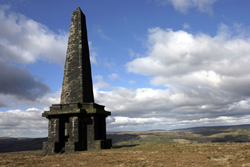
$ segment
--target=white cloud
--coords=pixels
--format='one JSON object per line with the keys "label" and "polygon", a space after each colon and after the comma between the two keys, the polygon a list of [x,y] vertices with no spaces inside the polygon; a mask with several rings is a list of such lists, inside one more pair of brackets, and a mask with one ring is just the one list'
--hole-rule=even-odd
{"label": "white cloud", "polygon": [[167,126],[169,126],[175,121],[171,119],[154,117],[150,118],[139,118],[121,117],[113,117],[112,122],[110,122],[107,126],[108,130],[111,131],[133,131],[146,130],[159,129],[163,129],[170,128]]}
{"label": "white cloud", "polygon": [[15,109],[4,111],[0,111],[0,135],[1,137],[5,136],[18,137],[46,137],[48,134],[48,121],[46,118],[42,117],[42,113],[49,110],[49,106],[53,104],[59,104],[60,102],[61,90],[53,94],[49,93],[47,94],[33,102],[29,101],[19,101],[16,97],[4,96],[3,97],[9,107],[15,107],[20,106],[24,107],[29,106],[34,106],[36,107],[25,109],[27,110]]}
{"label": "white cloud", "polygon": [[98,36],[103,39],[107,40],[111,40],[111,38],[107,36],[104,32],[99,26],[95,26],[94,29],[95,27],[95,31]]}
{"label": "white cloud", "polygon": [[250,120],[250,116],[238,117],[233,117],[221,116],[217,118],[205,118],[190,120],[179,120],[168,118],[163,117],[141,118],[119,117],[110,117],[106,118],[109,120],[113,120],[111,122],[107,124],[107,127],[108,131],[137,131],[150,130],[159,129],[168,130],[175,129],[192,127],[197,126],[197,127],[202,126],[213,126],[234,125],[238,125],[240,121],[243,124],[248,124]]}
{"label": "white cloud", "polygon": [[133,80],[131,80],[130,79],[129,84],[135,84],[137,82]]}
{"label": "white cloud", "polygon": [[[243,123],[247,123],[250,121],[250,117],[248,114],[250,107],[250,99],[240,101],[233,103],[229,103],[225,101],[218,100],[218,97],[213,97],[205,99],[201,99],[193,97],[191,99],[185,93],[177,89],[168,89],[164,90],[160,89],[144,88],[137,89],[135,90],[122,87],[117,87],[109,91],[95,91],[95,99],[98,104],[104,104],[107,110],[112,112],[112,116],[107,118],[107,131],[139,130],[162,129],[169,129],[210,125],[227,125]],[[46,106],[42,109],[34,108],[30,108],[26,110],[11,110],[4,112],[0,112],[0,131],[1,136],[7,136],[18,137],[22,136],[29,137],[47,136],[47,119],[41,117],[42,112],[48,109],[48,106],[59,103],[60,95],[60,91],[59,91],[53,95],[49,95],[41,99],[39,102]],[[98,77],[102,80],[102,77]]]}
{"label": "white cloud", "polygon": [[190,25],[186,23],[183,24],[183,29],[190,29]]}
{"label": "white cloud", "polygon": [[166,5],[170,3],[172,4],[175,9],[176,10],[182,13],[187,13],[190,9],[194,8],[201,12],[207,13],[211,15],[213,14],[213,12],[212,5],[218,0],[156,0],[156,2],[160,3],[162,5]]}
{"label": "white cloud", "polygon": [[87,43],[89,44],[90,58],[91,63],[96,64],[94,65],[98,65],[98,63],[97,59],[98,55],[96,51],[96,47],[95,49],[92,45],[92,42]]}
{"label": "white cloud", "polygon": [[221,93],[216,91],[212,92],[208,89],[198,90],[193,90],[173,88],[164,90],[160,89],[144,88],[137,89],[135,90],[131,89],[127,89],[123,87],[119,87],[111,91],[98,91],[95,95],[97,103],[105,104],[106,108],[111,111],[113,116],[140,117],[147,118],[156,116],[161,117],[171,118],[180,120],[183,119],[190,119],[213,118],[213,117],[230,115],[235,112],[237,116],[246,114],[247,109],[250,109],[249,100],[242,100],[236,99],[236,100],[232,97],[225,98]]}
{"label": "white cloud", "polygon": [[45,26],[33,20],[28,18],[23,15],[15,13],[8,13],[9,6],[0,6],[0,30],[1,28],[0,36],[0,40],[1,60],[4,60],[6,62],[11,62],[24,63],[26,64],[35,62],[38,59],[43,59],[59,63],[63,65],[65,60],[67,44],[68,33],[63,32],[59,32],[59,35],[51,31]]}
{"label": "white cloud", "polygon": [[[105,105],[107,110],[112,111],[112,117],[107,118],[108,131],[127,130],[167,129],[205,125],[222,125],[244,123],[248,123],[250,120],[249,112],[250,106],[250,77],[248,67],[250,64],[250,42],[249,33],[242,31],[241,25],[236,25],[232,28],[222,24],[218,30],[217,34],[213,37],[203,33],[192,34],[182,31],[165,30],[158,28],[149,29],[148,40],[148,49],[145,55],[138,54],[129,49],[130,55],[134,60],[126,64],[128,71],[142,75],[149,76],[150,82],[156,86],[165,86],[166,89],[147,88],[129,89],[122,87],[111,87],[100,75],[95,77],[94,91],[96,103]],[[1,54],[0,61],[5,62],[30,63],[34,62],[38,59],[44,59],[63,64],[65,57],[67,34],[55,34],[42,25],[19,14],[8,14],[8,10],[6,6],[1,8],[0,13],[0,25],[1,29],[0,34],[0,46]],[[0,105],[19,106],[32,106],[36,107],[25,110],[11,110],[4,112],[0,112],[0,126],[2,136],[27,136],[30,134],[38,136],[47,135],[47,123],[46,118],[41,118],[41,113],[45,110],[52,104],[60,103],[60,90],[54,94],[48,93],[42,96],[37,97],[36,101],[19,101],[18,97],[9,94],[0,96]],[[97,54],[90,41],[91,62],[97,64]],[[48,40],[52,40],[60,54],[55,54],[47,44],[43,44]],[[114,79],[119,76],[114,73],[109,76]],[[196,6],[198,10],[209,13],[207,10],[202,11],[197,5]],[[27,48],[27,45],[32,46],[34,50]],[[192,8],[190,5],[186,10]],[[196,0],[191,2],[199,3]],[[200,1],[201,4],[206,1]],[[211,5],[216,1],[212,1]],[[43,39],[40,41],[36,39]]]}
{"label": "white cloud", "polygon": [[[140,88],[135,90],[122,87],[115,87],[111,88],[107,83],[105,83],[102,76],[98,76],[95,78],[98,82],[94,86],[95,99],[96,103],[105,105],[107,110],[112,112],[112,116],[107,118],[107,125],[108,131],[140,130],[161,129],[169,129],[208,125],[226,125],[244,123],[250,122],[250,117],[248,114],[250,107],[250,98],[239,101],[232,102],[230,99],[224,99],[224,97],[214,96],[216,92],[209,92],[204,90],[200,92],[193,90],[188,93],[186,89],[170,88],[165,90],[148,88]],[[26,110],[11,110],[4,112],[0,112],[0,126],[1,136],[8,136],[17,137],[24,136],[28,137],[47,136],[47,120],[41,117],[42,112],[48,110],[48,107],[52,104],[58,104],[60,101],[61,90],[53,94],[48,94],[42,98],[38,99],[36,103],[32,104],[41,103],[37,108],[30,108]],[[112,90],[106,91],[99,90],[102,88],[108,88]],[[202,98],[199,96],[205,96]],[[31,102],[29,105],[32,106]]]}
{"label": "white cloud", "polygon": [[135,53],[130,47],[128,50],[130,57],[131,58],[138,58],[144,56],[138,53]]}
{"label": "white cloud", "polygon": [[115,73],[113,73],[109,75],[110,80],[113,81],[119,77],[119,75]]}
{"label": "white cloud", "polygon": [[193,90],[189,92],[185,89],[168,89],[164,90],[160,89],[144,88],[137,89],[135,90],[122,87],[117,87],[110,91],[100,91],[96,92],[96,103],[103,104],[106,106],[106,110],[111,111],[112,116],[107,118],[107,123],[108,131],[137,130],[162,129],[169,129],[190,127],[199,126],[228,125],[241,123],[242,124],[247,123],[250,119],[249,111],[250,107],[250,98],[242,100],[237,99],[236,102],[231,96],[227,99],[219,93],[208,91],[204,90],[200,92]]}
{"label": "white cloud", "polygon": [[25,16],[11,11],[9,6],[0,6],[0,66],[1,70],[0,75],[1,80],[0,91],[0,106],[15,107],[21,106],[24,104],[33,104],[48,94],[50,90],[49,86],[43,83],[41,78],[35,79],[25,65],[36,62],[38,60],[45,60],[51,62],[55,62],[64,65],[66,53],[68,34],[60,31],[59,34],[54,33],[45,26]]}
{"label": "white cloud", "polygon": [[49,105],[50,106],[53,104],[58,104],[60,103],[61,95],[61,90],[58,91],[54,93],[49,93],[40,98],[37,99],[35,103],[38,104],[39,104],[40,108],[44,109],[42,110],[47,110],[49,109]]}
{"label": "white cloud", "polygon": [[[37,59],[50,61],[58,63],[64,66],[66,56],[66,52],[68,39],[68,32],[59,31],[59,33],[55,33],[50,30],[44,25],[24,16],[24,15],[12,12],[9,12],[10,6],[0,6],[0,48],[1,52],[0,56],[0,60],[7,62],[14,62],[26,64],[33,63],[39,60]],[[96,58],[98,57],[96,50],[93,46],[92,42],[89,42],[90,59],[93,64],[98,65]]]}
{"label": "white cloud", "polygon": [[[170,29],[165,30],[158,28],[149,29],[148,42],[148,49],[145,55],[127,63],[126,67],[129,72],[149,76],[150,82],[156,86],[166,86],[166,90],[145,88],[133,90],[122,88],[108,93],[99,101],[103,101],[112,112],[114,116],[137,117],[149,118],[154,116],[174,119],[177,126],[185,125],[190,126],[202,125],[202,121],[206,120],[205,125],[235,124],[245,117],[249,120],[250,98],[250,76],[249,71],[246,67],[250,66],[250,34],[239,30],[238,26],[232,27],[228,27],[227,25],[221,24],[216,35],[213,37],[203,33],[191,34],[184,31],[174,31]],[[113,96],[116,101],[105,101],[105,99],[112,99]],[[108,104],[121,104],[119,105],[110,105]]]}
{"label": "white cloud", "polygon": [[94,79],[95,83],[94,81],[95,84],[93,86],[95,91],[97,91],[102,88],[107,89],[111,88],[111,86],[107,83],[104,81],[103,76],[99,75],[95,76]]}
{"label": "white cloud", "polygon": [[39,109],[35,108],[30,108],[24,111],[18,109],[14,110],[9,110],[5,112],[0,111],[0,132],[1,136],[22,137],[43,137],[47,135],[47,130],[48,122],[45,118],[41,118],[42,113],[43,111]]}
{"label": "white cloud", "polygon": [[162,85],[167,86],[176,84],[183,85],[191,85],[194,87],[201,86],[214,88],[222,90],[241,94],[244,93],[250,95],[248,83],[250,79],[249,70],[246,68],[242,68],[250,65],[250,39],[248,34],[243,37],[235,32],[234,29],[222,24],[220,27],[216,36],[212,37],[206,34],[200,33],[193,35],[181,30],[173,32],[171,29],[165,30],[158,28],[149,29],[148,46],[149,47],[147,56],[135,59],[127,64],[127,68],[129,72],[140,74],[147,76],[153,76],[150,82],[154,85]]}

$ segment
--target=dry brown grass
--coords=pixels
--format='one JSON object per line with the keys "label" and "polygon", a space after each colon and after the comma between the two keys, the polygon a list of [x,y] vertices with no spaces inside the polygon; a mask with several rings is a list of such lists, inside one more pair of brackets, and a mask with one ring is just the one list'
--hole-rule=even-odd
{"label": "dry brown grass", "polygon": [[23,152],[1,153],[0,156],[0,166],[28,166],[26,167],[35,166],[46,166],[55,167],[62,166],[66,167],[79,166],[97,167],[98,166],[112,167],[117,166],[137,166],[167,166],[172,167],[176,166],[195,167],[245,167],[250,166],[250,143],[208,143],[204,144],[160,144],[140,145],[133,147],[126,147],[107,150],[100,150],[80,152],[72,154],[60,154],[49,156],[42,155],[42,151],[27,151]]}
{"label": "dry brown grass", "polygon": [[192,141],[184,139],[173,139],[174,142],[181,144],[191,144],[192,142]]}
{"label": "dry brown grass", "polygon": [[237,132],[225,132],[227,133],[222,133],[214,134],[209,136],[207,136],[211,138],[216,137],[223,137],[227,135],[229,135],[236,136],[240,134]]}

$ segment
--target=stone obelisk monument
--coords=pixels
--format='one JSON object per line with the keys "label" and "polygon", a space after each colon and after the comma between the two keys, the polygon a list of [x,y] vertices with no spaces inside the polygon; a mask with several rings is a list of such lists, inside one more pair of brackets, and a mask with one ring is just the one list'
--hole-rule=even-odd
{"label": "stone obelisk monument", "polygon": [[106,149],[111,148],[112,144],[111,139],[106,139],[106,117],[112,114],[104,110],[104,106],[94,103],[93,89],[92,82],[88,43],[85,16],[79,7],[72,14],[70,30],[67,51],[64,74],[61,97],[61,104],[52,104],[50,111],[46,111],[41,115],[49,119],[48,136],[48,141],[43,143],[43,149],[45,153],[53,153],[60,152],[64,147],[66,152],[71,152],[92,149]]}

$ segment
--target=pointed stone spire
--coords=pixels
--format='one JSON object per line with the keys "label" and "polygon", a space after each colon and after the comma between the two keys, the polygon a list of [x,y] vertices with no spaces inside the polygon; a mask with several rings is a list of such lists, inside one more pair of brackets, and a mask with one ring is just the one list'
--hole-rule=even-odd
{"label": "pointed stone spire", "polygon": [[86,102],[94,102],[93,90],[91,72],[89,53],[86,24],[85,16],[79,6],[72,14],[70,30],[68,42],[68,45],[65,66],[64,75],[62,88],[61,99],[61,104],[65,104],[81,102],[81,103]]}
{"label": "pointed stone spire", "polygon": [[94,103],[93,90],[91,72],[89,53],[87,34],[85,16],[79,7],[72,14],[68,45],[65,66],[61,97],[61,103],[50,106],[49,111],[43,111],[45,112],[41,115],[49,119],[48,134],[48,141],[43,143],[43,149],[46,154],[54,153],[58,153],[64,148],[67,153],[71,152],[95,149],[108,149],[112,147],[112,139],[106,139],[106,117],[112,114],[111,112],[105,111],[104,106]]}

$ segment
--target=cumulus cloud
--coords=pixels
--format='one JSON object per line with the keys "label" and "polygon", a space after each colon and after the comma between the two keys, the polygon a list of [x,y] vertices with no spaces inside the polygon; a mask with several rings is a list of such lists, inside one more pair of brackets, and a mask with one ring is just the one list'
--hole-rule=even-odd
{"label": "cumulus cloud", "polygon": [[194,8],[201,12],[210,14],[211,16],[213,13],[212,5],[218,0],[156,0],[156,2],[160,3],[162,5],[172,4],[175,9],[176,10],[180,12],[185,14],[186,13],[191,9]]}
{"label": "cumulus cloud", "polygon": [[94,29],[95,27],[95,31],[98,36],[103,39],[107,40],[111,40],[111,38],[107,36],[104,32],[99,26],[95,26]]}
{"label": "cumulus cloud", "polygon": [[243,116],[247,114],[247,110],[250,109],[249,98],[241,100],[230,97],[228,98],[224,97],[219,93],[208,91],[201,90],[200,92],[192,90],[193,91],[187,92],[185,89],[183,90],[175,88],[163,90],[161,89],[143,88],[139,88],[135,90],[122,87],[118,87],[111,91],[99,91],[95,93],[96,101],[99,103],[105,104],[108,110],[113,111],[112,114],[114,116],[139,117],[141,118],[158,117],[174,118],[179,120],[188,119],[188,120],[204,118],[214,118],[220,116],[236,115]]}
{"label": "cumulus cloud", "polygon": [[68,33],[63,32],[59,32],[59,35],[51,31],[45,26],[33,20],[28,18],[23,15],[11,12],[8,11],[10,7],[6,6],[0,6],[0,30],[1,28],[0,37],[0,41],[1,59],[7,62],[11,62],[24,63],[26,64],[35,62],[38,59],[43,59],[59,63],[64,65],[65,57],[66,53]]}
{"label": "cumulus cloud", "polygon": [[98,63],[97,59],[98,55],[96,51],[96,47],[95,49],[92,45],[92,42],[88,42],[89,46],[90,56],[90,60],[92,64],[98,65]]}
{"label": "cumulus cloud", "polygon": [[107,83],[104,81],[103,76],[99,75],[98,75],[94,77],[94,83],[93,87],[95,88],[93,88],[96,93],[99,89],[105,88],[103,89],[108,89],[112,87]]}
{"label": "cumulus cloud", "polygon": [[9,64],[5,64],[5,62],[0,61],[0,94],[8,94],[16,96],[19,99],[27,99],[31,101],[35,101],[38,97],[41,97],[50,91],[50,88],[42,82],[38,80],[35,80],[34,78],[27,69],[14,66],[14,65]]}
{"label": "cumulus cloud", "polygon": [[118,77],[119,79],[119,75],[115,73],[113,73],[109,75],[110,80],[113,81],[117,79]]}
{"label": "cumulus cloud", "polygon": [[47,136],[47,130],[48,122],[45,118],[41,118],[42,110],[35,108],[30,108],[26,110],[18,110],[20,109],[13,110],[9,110],[5,112],[0,111],[0,128],[1,136],[22,137],[42,137]]}
{"label": "cumulus cloud", "polygon": [[129,84],[135,84],[137,82],[133,80],[131,80],[130,79]]}
{"label": "cumulus cloud", "polygon": [[139,88],[135,90],[122,87],[117,87],[109,91],[99,91],[95,92],[95,98],[97,103],[105,105],[107,110],[112,112],[112,116],[107,118],[107,123],[108,131],[137,130],[162,129],[167,129],[182,128],[198,126],[228,125],[239,124],[239,122],[243,124],[250,122],[249,108],[250,110],[250,99],[248,98],[243,100],[227,99],[219,93],[217,97],[216,92],[195,92],[193,89],[191,96],[186,90],[176,89],[165,89]]}
{"label": "cumulus cloud", "polygon": [[[50,105],[60,103],[60,99],[61,91],[52,94],[48,85],[43,83],[43,78],[34,77],[26,67],[27,64],[34,63],[38,60],[53,62],[63,65],[65,60],[67,44],[68,33],[62,32],[57,33],[53,32],[43,25],[21,14],[11,12],[9,6],[0,6],[0,88],[0,107],[20,107],[24,108],[28,106],[34,106],[35,108],[25,110],[20,109],[4,111],[0,111],[1,116],[0,121],[1,136],[24,137],[47,136],[47,123],[46,119],[41,117],[41,113],[45,110],[48,110]],[[93,64],[98,64],[96,50],[90,41],[90,59]],[[101,84],[101,79],[100,77],[99,87],[106,86]]]}
{"label": "cumulus cloud", "polygon": [[[50,91],[50,87],[42,82],[42,78],[37,80],[31,74],[25,67],[26,64],[34,63],[38,60],[43,60],[60,64],[64,67],[64,60],[65,62],[67,43],[68,33],[62,32],[61,31],[57,34],[48,29],[47,27],[23,15],[9,11],[11,7],[7,6],[0,6],[0,80],[0,101],[0,107],[5,107],[12,104],[14,100],[18,99],[23,101],[28,100],[35,102],[39,98],[41,98]],[[91,63],[98,65],[96,49],[93,47],[91,42],[89,42],[90,54]],[[7,97],[6,95],[13,95]]]}
{"label": "cumulus cloud", "polygon": [[179,120],[168,118],[163,117],[141,118],[119,117],[108,117],[107,120],[108,120],[107,129],[110,131],[132,131],[145,130],[162,129],[166,130],[184,128],[198,126],[196,127],[203,126],[215,126],[232,125],[236,125],[240,122],[243,124],[248,124],[250,120],[250,116],[239,117],[221,116],[217,118],[205,118],[190,120]]}
{"label": "cumulus cloud", "polygon": [[[99,90],[95,92],[95,98],[97,103],[105,105],[107,110],[112,112],[112,116],[107,118],[107,131],[139,130],[160,129],[169,129],[191,127],[195,126],[216,125],[229,125],[241,123],[248,123],[250,120],[250,116],[247,115],[250,108],[250,99],[232,103],[224,104],[220,102],[217,104],[210,104],[200,101],[196,101],[199,99],[190,99],[180,92],[169,89],[164,90],[160,89],[144,88],[137,89],[135,90],[122,87],[117,87],[109,91],[103,91]],[[30,137],[47,136],[48,123],[46,118],[42,118],[41,115],[43,111],[48,109],[30,108],[26,110],[11,110],[4,112],[0,112],[0,126],[1,136],[22,137],[20,136]],[[47,106],[59,103],[60,95],[60,90],[53,95],[49,94],[44,98],[40,98],[40,102]]]}
{"label": "cumulus cloud", "polygon": [[[197,126],[212,125],[224,125],[246,123],[250,121],[249,111],[250,107],[250,77],[248,67],[250,63],[250,41],[249,34],[241,30],[242,26],[238,25],[231,27],[221,24],[216,35],[212,36],[204,33],[192,34],[182,30],[174,31],[170,29],[152,28],[148,30],[148,50],[144,53],[135,53],[132,49],[128,50],[132,60],[126,64],[126,68],[130,72],[148,77],[152,85],[162,88],[145,88],[130,89],[123,87],[112,87],[105,81],[101,75],[94,77],[94,93],[96,102],[105,105],[107,110],[112,112],[112,116],[107,118],[108,131],[129,130],[168,129]],[[0,84],[6,84],[1,88],[0,106],[17,106],[24,103],[17,100],[13,101],[8,99],[16,99],[20,96],[27,99],[26,104],[31,104],[37,107],[24,110],[11,110],[0,113],[1,136],[27,136],[31,134],[35,136],[47,136],[47,123],[46,118],[41,118],[41,113],[52,104],[60,103],[60,90],[54,94],[48,92],[48,87],[41,81],[34,78],[25,67],[15,65],[15,63],[28,64],[40,59],[52,61],[62,64],[65,58],[66,48],[66,34],[55,34],[42,25],[22,15],[8,12],[8,7],[4,6],[0,10],[0,64],[0,69],[0,79],[5,78]],[[41,46],[48,40],[52,40],[61,54],[54,55],[48,46]],[[91,62],[98,65],[95,49],[90,42]],[[119,76],[115,73],[110,75],[110,79],[114,79]],[[27,45],[39,49],[35,51],[28,49]],[[207,9],[203,11],[196,6],[198,10],[209,13]],[[131,84],[136,83],[132,79]],[[20,79],[19,75],[25,77]],[[26,84],[30,85],[28,90]],[[20,90],[13,91],[19,87]],[[193,7],[188,6],[187,10]],[[183,1],[175,1],[181,3]],[[206,1],[198,1],[202,3]],[[199,3],[193,0],[194,3]]]}
{"label": "cumulus cloud", "polygon": [[[59,31],[57,34],[47,28],[46,26],[22,15],[17,13],[9,12],[9,6],[0,6],[0,52],[1,50],[0,60],[7,62],[13,62],[25,64],[34,63],[39,59],[58,63],[64,66],[65,59],[66,55],[67,44],[68,38],[68,32]],[[96,59],[97,55],[96,51],[91,42],[89,42],[90,52],[91,56],[90,59],[93,64],[98,64]]]}
{"label": "cumulus cloud", "polygon": [[131,58],[137,58],[142,56],[144,56],[138,53],[135,53],[130,47],[128,50],[130,57]]}
{"label": "cumulus cloud", "polygon": [[[33,108],[28,108],[27,110],[17,109],[13,109],[5,111],[0,111],[0,135],[1,137],[5,136],[18,137],[46,137],[48,134],[48,121],[47,119],[42,117],[42,113],[49,110],[49,106],[53,104],[59,104],[60,102],[61,89],[53,94],[52,93],[48,93],[43,96],[36,99],[37,100],[33,102],[27,101],[21,101],[21,102],[17,99],[13,101],[10,101],[6,104],[13,107],[21,105],[24,106],[33,106]],[[4,99],[8,101],[10,97],[8,96],[4,96]],[[13,97],[10,98],[13,99]]]}
{"label": "cumulus cloud", "polygon": [[37,104],[39,104],[40,108],[44,109],[42,110],[47,110],[49,109],[49,105],[50,106],[53,104],[58,104],[60,103],[61,95],[61,90],[58,91],[54,93],[48,93],[43,96],[39,98],[34,102]]}
{"label": "cumulus cloud", "polygon": [[[26,64],[34,63],[38,60],[43,60],[55,62],[63,65],[65,60],[68,33],[60,32],[57,34],[51,31],[45,26],[33,20],[28,18],[23,15],[9,11],[11,7],[7,6],[0,6],[0,78],[0,85],[1,107],[6,106],[7,103],[10,104],[16,99],[23,100],[35,101],[39,98],[43,96],[51,90],[47,85],[42,82],[42,78],[40,79],[35,79],[31,74],[25,67]],[[2,98],[7,96],[7,100]]]}
{"label": "cumulus cloud", "polygon": [[238,31],[238,26],[232,27],[228,27],[227,25],[221,24],[216,35],[213,37],[203,33],[191,34],[182,30],[178,31],[174,31],[170,29],[165,30],[158,28],[149,29],[148,40],[148,50],[143,57],[136,58],[126,64],[127,70],[133,73],[148,76],[151,84],[155,86],[165,86],[166,90],[162,89],[142,88],[134,90],[123,88],[117,88],[113,91],[105,92],[99,96],[100,101],[104,102],[111,112],[112,110],[115,117],[120,116],[135,118],[151,118],[156,116],[162,118],[171,118],[175,120],[176,125],[199,125],[206,120],[206,125],[223,124],[237,124],[237,121],[246,117],[249,121],[250,97],[250,77],[248,67],[250,64],[250,37],[248,33],[242,31]]}
{"label": "cumulus cloud", "polygon": [[127,64],[127,68],[129,72],[140,74],[147,76],[154,76],[151,82],[154,85],[163,85],[167,86],[176,83],[180,84],[210,87],[216,88],[241,94],[249,95],[247,83],[249,83],[249,72],[247,68],[241,68],[246,67],[250,64],[250,41],[249,34],[243,37],[235,32],[232,32],[228,26],[222,24],[219,29],[217,34],[213,37],[206,34],[200,33],[194,35],[181,30],[175,32],[171,29],[165,30],[158,28],[149,29],[148,45],[149,49],[148,55],[135,59]]}
{"label": "cumulus cloud", "polygon": [[190,25],[186,23],[183,24],[183,29],[190,29]]}

